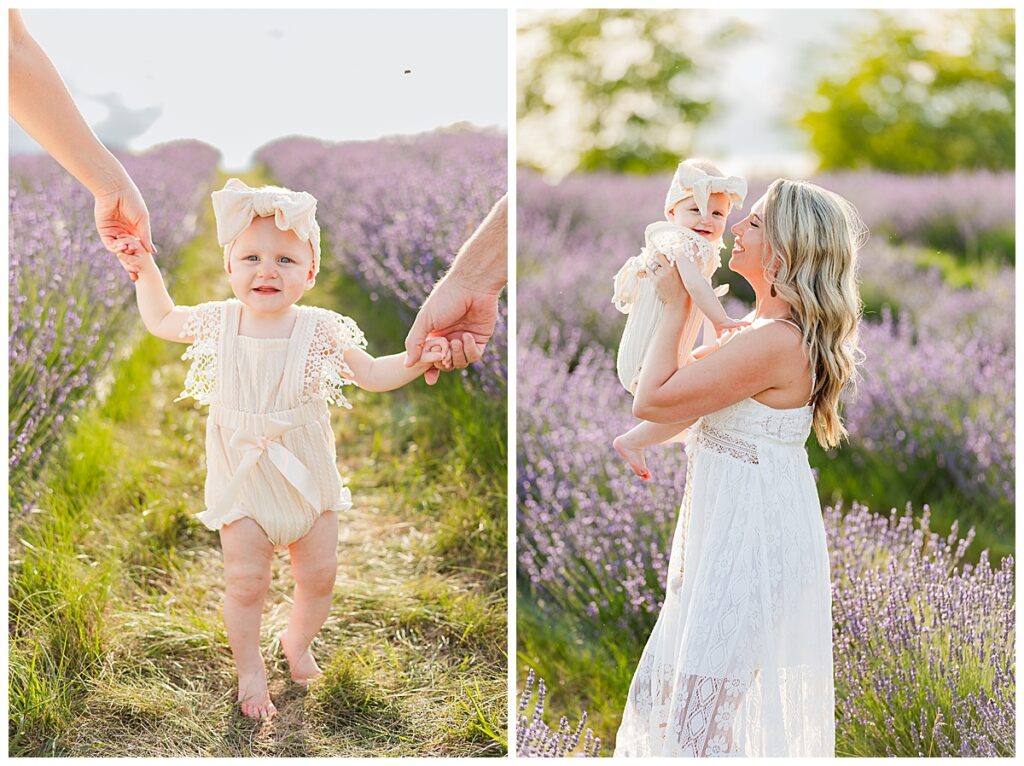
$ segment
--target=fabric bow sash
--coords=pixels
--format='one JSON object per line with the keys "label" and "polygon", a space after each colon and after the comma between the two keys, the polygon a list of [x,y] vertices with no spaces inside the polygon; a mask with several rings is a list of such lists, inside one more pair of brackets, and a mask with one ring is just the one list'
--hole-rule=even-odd
{"label": "fabric bow sash", "polygon": [[735,206],[741,207],[748,189],[746,179],[734,176],[725,177],[709,175],[700,169],[681,163],[675,174],[665,201],[665,212],[666,218],[677,203],[691,196],[693,197],[702,215],[707,215],[707,206],[712,193],[726,193]]}
{"label": "fabric bow sash", "polygon": [[295,427],[289,423],[268,418],[264,432],[257,434],[238,429],[229,440],[229,447],[243,451],[243,456],[228,486],[209,514],[209,521],[213,523],[231,510],[242,485],[262,456],[266,454],[271,462],[289,483],[293,485],[314,508],[320,509],[320,494],[318,486],[311,472],[280,440],[283,434]]}
{"label": "fabric bow sash", "polygon": [[314,274],[318,273],[320,261],[320,229],[315,218],[317,199],[307,192],[297,192],[278,187],[251,188],[237,178],[230,178],[223,189],[213,192],[211,196],[216,220],[218,242],[225,248],[225,268],[230,245],[240,236],[256,217],[274,217],[275,225],[282,231],[293,230],[301,240],[310,242],[313,250]]}

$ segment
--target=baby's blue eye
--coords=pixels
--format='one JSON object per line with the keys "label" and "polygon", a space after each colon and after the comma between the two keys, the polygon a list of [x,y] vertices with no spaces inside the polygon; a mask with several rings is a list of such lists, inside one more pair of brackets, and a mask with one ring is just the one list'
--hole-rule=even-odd
{"label": "baby's blue eye", "polygon": [[279,260],[282,262],[288,263],[292,263],[294,262],[291,258],[286,256],[282,256]]}
{"label": "baby's blue eye", "polygon": [[249,255],[244,258],[244,260],[249,261],[258,260],[258,256],[254,255]]}

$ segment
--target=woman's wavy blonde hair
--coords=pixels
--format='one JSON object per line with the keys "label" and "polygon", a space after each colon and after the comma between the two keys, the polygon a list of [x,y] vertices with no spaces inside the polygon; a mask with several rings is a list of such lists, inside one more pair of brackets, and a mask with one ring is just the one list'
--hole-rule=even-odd
{"label": "woman's wavy blonde hair", "polygon": [[778,179],[769,187],[764,200],[764,231],[767,244],[766,257],[774,260],[778,270],[773,283],[778,295],[791,305],[794,319],[800,327],[810,352],[810,363],[816,377],[812,394],[814,431],[819,442],[825,449],[838,446],[847,433],[839,415],[839,397],[847,385],[856,386],[856,369],[865,357],[859,347],[859,320],[863,308],[856,279],[857,253],[867,239],[867,230],[854,206],[841,196],[808,182]]}

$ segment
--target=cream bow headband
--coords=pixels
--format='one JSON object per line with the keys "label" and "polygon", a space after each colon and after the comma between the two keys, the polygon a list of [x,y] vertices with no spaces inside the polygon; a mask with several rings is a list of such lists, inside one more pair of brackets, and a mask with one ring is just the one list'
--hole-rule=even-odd
{"label": "cream bow headband", "polygon": [[702,215],[706,215],[709,196],[714,193],[726,193],[737,207],[741,207],[748,189],[745,179],[734,176],[725,177],[713,176],[683,161],[677,168],[665,201],[665,215],[667,219],[671,210],[683,199],[693,196]]}
{"label": "cream bow headband", "polygon": [[218,243],[224,247],[224,265],[227,270],[230,247],[256,217],[274,217],[276,226],[282,231],[293,230],[301,240],[309,242],[312,246],[314,276],[318,273],[320,264],[320,229],[315,218],[317,200],[307,192],[297,192],[282,188],[270,186],[253,189],[237,178],[230,178],[222,190],[213,192],[211,196],[216,220]]}

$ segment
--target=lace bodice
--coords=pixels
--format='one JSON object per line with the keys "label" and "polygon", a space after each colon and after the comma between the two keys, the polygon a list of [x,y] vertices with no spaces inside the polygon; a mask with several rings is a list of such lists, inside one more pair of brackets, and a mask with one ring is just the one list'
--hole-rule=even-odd
{"label": "lace bodice", "polygon": [[774,443],[795,446],[803,446],[810,433],[814,409],[810,406],[786,409],[778,409],[764,404],[752,398],[748,398],[703,417],[700,421],[703,428],[713,428],[755,441],[770,441]]}
{"label": "lace bodice", "polygon": [[[226,379],[223,366],[225,354],[243,354],[245,359],[232,360],[232,368],[261,369],[272,377],[279,374],[270,368],[280,369],[282,360],[286,360],[289,370],[280,395],[265,397],[264,408],[293,407],[318,399],[347,408],[351,406],[343,393],[344,386],[353,384],[352,373],[344,359],[344,351],[350,348],[365,348],[366,340],[353,319],[319,307],[300,306],[290,338],[264,339],[238,336],[238,328],[242,307],[239,301],[232,299],[227,301],[210,302],[191,307],[179,337],[194,339],[181,358],[192,363],[185,377],[184,389],[175,401],[191,397],[203,404],[224,402],[231,406],[240,406],[237,372]],[[299,380],[292,386],[292,367],[301,371]],[[242,402],[241,406],[249,409],[255,405]]]}

